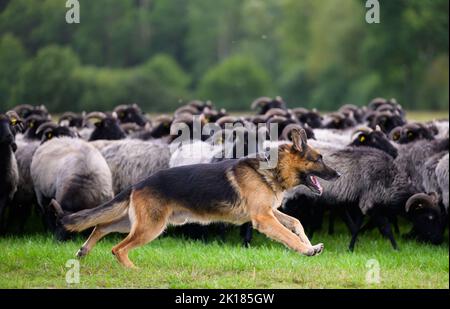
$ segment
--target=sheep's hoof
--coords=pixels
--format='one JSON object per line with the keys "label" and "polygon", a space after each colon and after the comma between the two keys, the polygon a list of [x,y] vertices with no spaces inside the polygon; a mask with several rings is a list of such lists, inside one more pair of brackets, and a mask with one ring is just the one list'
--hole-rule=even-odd
{"label": "sheep's hoof", "polygon": [[77,251],[76,256],[77,258],[81,258],[87,255],[88,253],[88,251],[86,247],[82,247]]}

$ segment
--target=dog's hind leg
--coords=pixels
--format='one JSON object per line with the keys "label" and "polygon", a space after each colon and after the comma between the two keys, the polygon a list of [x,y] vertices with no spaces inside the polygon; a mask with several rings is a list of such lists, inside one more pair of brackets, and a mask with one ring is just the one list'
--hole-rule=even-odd
{"label": "dog's hind leg", "polygon": [[108,234],[114,232],[125,233],[129,233],[131,228],[130,220],[128,216],[123,216],[123,217],[111,223],[101,224],[96,226],[87,240],[78,251],[76,255],[79,258],[86,256],[92,249],[99,240]]}
{"label": "dog's hind leg", "polygon": [[126,267],[133,268],[136,266],[129,260],[128,252],[134,248],[146,244],[159,236],[164,230],[167,224],[167,221],[170,214],[170,209],[168,205],[164,205],[157,199],[150,196],[145,190],[132,192],[129,214],[131,223],[131,230],[126,238],[112,249],[112,253],[116,256],[120,263]]}
{"label": "dog's hind leg", "polygon": [[257,214],[252,217],[252,222],[254,227],[259,231],[269,237],[284,244],[288,247],[300,253],[305,255],[312,256],[321,253],[323,249],[323,245],[321,244],[314,246],[310,246],[304,243],[300,240],[298,236],[293,233],[278,221],[272,212],[269,212],[261,214]]}
{"label": "dog's hind leg", "polygon": [[299,236],[300,240],[308,246],[312,246],[305,232],[303,227],[298,219],[294,218],[283,213],[278,210],[274,210],[273,212],[275,216],[279,221],[279,222],[291,231],[298,236]]}

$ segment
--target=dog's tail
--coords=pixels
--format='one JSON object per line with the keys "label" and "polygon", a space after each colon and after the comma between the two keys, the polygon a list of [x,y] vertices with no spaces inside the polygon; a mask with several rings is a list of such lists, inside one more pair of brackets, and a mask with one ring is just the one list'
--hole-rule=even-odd
{"label": "dog's tail", "polygon": [[52,204],[59,218],[59,221],[66,231],[77,232],[82,231],[90,227],[103,223],[111,222],[123,216],[127,210],[130,202],[130,196],[132,191],[131,187],[120,193],[112,200],[94,208],[82,210],[75,213],[70,213],[64,212],[58,203],[52,201]]}

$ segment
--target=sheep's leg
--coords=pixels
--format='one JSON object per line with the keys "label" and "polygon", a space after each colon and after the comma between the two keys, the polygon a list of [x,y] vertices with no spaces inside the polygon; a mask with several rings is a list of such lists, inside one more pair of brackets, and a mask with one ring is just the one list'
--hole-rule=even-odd
{"label": "sheep's leg", "polygon": [[334,233],[334,226],[336,215],[336,210],[331,208],[329,216],[328,229],[328,233],[329,235],[333,235]]}
{"label": "sheep's leg", "polygon": [[349,212],[345,207],[342,214],[341,212],[341,217],[351,234],[353,234],[358,230],[354,221]]}
{"label": "sheep's leg", "polygon": [[0,197],[0,234],[2,234],[5,232],[5,228],[6,222],[5,223],[6,217],[6,210],[8,197]]}
{"label": "sheep's leg", "polygon": [[398,250],[398,246],[395,240],[389,221],[386,217],[379,214],[376,214],[374,218],[375,221],[381,234],[389,239],[391,243],[394,250]]}
{"label": "sheep's leg", "polygon": [[294,218],[283,213],[277,210],[274,210],[273,212],[276,218],[277,219],[278,219],[280,223],[291,231],[299,237],[302,242],[309,246],[311,246],[311,242],[310,241],[306,235],[303,227],[298,219]]}
{"label": "sheep's leg", "polygon": [[319,244],[315,246],[309,246],[301,241],[298,236],[293,233],[277,220],[273,213],[268,212],[266,213],[260,213],[252,216],[252,223],[255,229],[256,229],[270,238],[274,240],[282,243],[293,250],[305,255],[312,256],[321,253],[323,249],[323,244]]}
{"label": "sheep's leg", "polygon": [[130,221],[128,216],[123,216],[123,217],[111,223],[103,224],[96,226],[87,240],[78,251],[75,255],[79,258],[86,256],[92,249],[100,239],[109,234],[113,232],[125,233],[129,233],[131,226]]}
{"label": "sheep's leg", "polygon": [[363,216],[362,214],[358,216],[355,221],[355,229],[352,233],[352,237],[349,245],[349,249],[352,253],[354,251],[354,247],[359,233],[363,222]]}
{"label": "sheep's leg", "polygon": [[251,225],[252,224],[248,222],[240,226],[240,234],[243,239],[243,245],[248,248],[252,239],[253,234],[253,230]]}
{"label": "sheep's leg", "polygon": [[390,219],[390,221],[393,226],[395,234],[399,235],[400,233],[399,227],[398,224],[398,220],[397,216],[392,216]]}

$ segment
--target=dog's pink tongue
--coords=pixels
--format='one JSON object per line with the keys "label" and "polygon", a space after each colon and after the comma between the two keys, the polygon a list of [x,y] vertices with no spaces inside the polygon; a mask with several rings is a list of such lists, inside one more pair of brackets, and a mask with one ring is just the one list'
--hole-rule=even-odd
{"label": "dog's pink tongue", "polygon": [[323,189],[320,183],[317,178],[318,177],[312,176],[311,177],[311,178],[314,184],[318,189],[321,195],[323,193]]}

